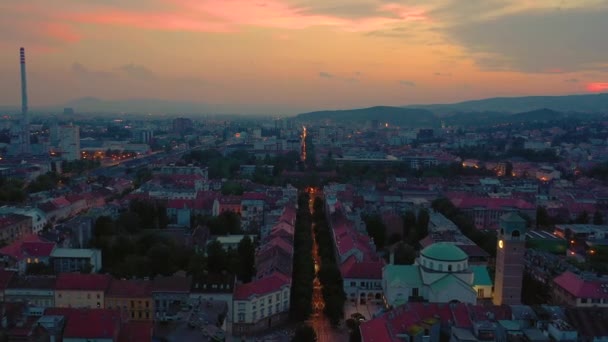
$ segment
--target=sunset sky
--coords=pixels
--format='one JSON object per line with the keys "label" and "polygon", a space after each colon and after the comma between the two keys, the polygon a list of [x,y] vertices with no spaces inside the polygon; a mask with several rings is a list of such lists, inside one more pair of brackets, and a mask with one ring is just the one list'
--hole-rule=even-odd
{"label": "sunset sky", "polygon": [[0,2],[0,105],[19,105],[19,47],[26,47],[30,106],[60,104],[86,95],[107,99],[150,98],[229,105],[235,110],[256,112],[259,108],[270,108],[278,112],[385,105],[402,105],[418,103],[439,103],[498,96],[575,94],[608,91],[608,0],[171,0],[22,0]]}

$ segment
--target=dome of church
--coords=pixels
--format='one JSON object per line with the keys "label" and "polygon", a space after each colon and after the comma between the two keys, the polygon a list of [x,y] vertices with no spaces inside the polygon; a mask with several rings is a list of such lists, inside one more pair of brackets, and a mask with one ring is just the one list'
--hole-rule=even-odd
{"label": "dome of church", "polygon": [[467,254],[463,250],[451,243],[445,242],[440,242],[429,245],[421,251],[421,256],[430,259],[438,261],[447,262],[455,262],[464,261],[468,259]]}

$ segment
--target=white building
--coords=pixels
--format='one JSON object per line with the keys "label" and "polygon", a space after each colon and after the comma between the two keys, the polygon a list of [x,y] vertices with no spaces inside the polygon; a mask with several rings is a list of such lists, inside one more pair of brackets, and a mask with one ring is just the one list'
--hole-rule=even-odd
{"label": "white building", "polygon": [[0,214],[6,214],[13,213],[31,217],[32,219],[32,232],[37,235],[43,229],[47,222],[47,218],[45,213],[41,210],[37,208],[31,207],[20,207],[8,206],[0,207]]}
{"label": "white building", "polygon": [[233,336],[247,335],[253,332],[260,331],[264,331],[279,324],[284,323],[288,318],[290,303],[290,297],[291,279],[278,272],[276,272],[271,275],[251,282],[246,284],[237,285],[234,292],[233,299]]}
{"label": "white building", "polygon": [[96,273],[100,271],[102,267],[102,255],[101,250],[93,249],[58,248],[56,248],[50,253],[51,262],[56,273],[80,272],[89,268],[91,268],[91,273]]}
{"label": "white building", "polygon": [[441,242],[430,245],[422,250],[419,258],[414,265],[386,265],[383,270],[382,282],[385,304],[390,307],[395,307],[410,301],[424,300],[435,303],[448,303],[455,300],[460,302],[476,304],[477,299],[488,299],[492,297],[492,282],[485,266],[469,266],[467,254],[452,243],[446,242]]}
{"label": "white building", "polygon": [[79,126],[69,125],[59,126],[59,138],[58,149],[61,154],[61,159],[69,161],[78,160],[81,158],[80,153],[80,141]]}

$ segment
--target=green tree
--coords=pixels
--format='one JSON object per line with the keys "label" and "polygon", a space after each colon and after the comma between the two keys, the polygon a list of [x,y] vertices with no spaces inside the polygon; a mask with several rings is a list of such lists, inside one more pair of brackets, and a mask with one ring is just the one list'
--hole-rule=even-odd
{"label": "green tree", "polygon": [[417,241],[417,242],[421,240],[427,236],[428,234],[428,226],[430,218],[429,213],[427,209],[420,209],[418,213],[418,215],[416,225],[417,235],[416,233]]}
{"label": "green tree", "polygon": [[227,254],[218,240],[213,240],[207,247],[207,262],[209,269],[210,273],[220,273],[224,270],[228,270],[227,258]]}
{"label": "green tree", "polygon": [[240,183],[232,181],[227,181],[222,184],[221,191],[223,195],[242,195],[244,191],[243,187]]}
{"label": "green tree", "polygon": [[239,261],[238,266],[239,264],[238,276],[240,280],[246,283],[250,282],[253,277],[255,273],[255,247],[253,242],[249,236],[245,236],[239,243],[237,249]]}
{"label": "green tree", "polygon": [[593,220],[593,224],[596,225],[603,225],[604,223],[604,218],[601,212],[597,211],[594,213]]}
{"label": "green tree", "polygon": [[406,243],[402,242],[395,247],[394,252],[394,263],[398,265],[410,265],[414,263],[416,256],[416,250],[410,245]]}
{"label": "green tree", "polygon": [[313,342],[317,341],[317,335],[315,331],[310,325],[306,324],[302,324],[296,328],[294,336],[291,341],[294,342]]}
{"label": "green tree", "polygon": [[93,235],[96,237],[108,236],[114,234],[114,223],[110,216],[99,216],[95,222],[93,230]]}
{"label": "green tree", "polygon": [[379,215],[375,214],[375,215],[364,216],[363,220],[364,220],[368,234],[373,240],[375,244],[377,249],[383,249],[385,244],[386,238],[386,227]]}
{"label": "green tree", "polygon": [[54,273],[52,268],[51,266],[41,262],[37,262],[39,263],[31,263],[27,264],[26,270],[26,274],[31,275],[50,275]]}
{"label": "green tree", "polygon": [[414,212],[409,210],[404,213],[403,218],[403,236],[405,240],[411,243],[415,240],[416,218],[416,216]]}
{"label": "green tree", "polygon": [[543,227],[547,227],[551,225],[551,219],[546,209],[542,206],[538,206],[536,212],[536,227],[539,228]]}
{"label": "green tree", "polygon": [[588,224],[589,222],[589,215],[586,211],[582,211],[575,219],[575,223],[578,224]]}

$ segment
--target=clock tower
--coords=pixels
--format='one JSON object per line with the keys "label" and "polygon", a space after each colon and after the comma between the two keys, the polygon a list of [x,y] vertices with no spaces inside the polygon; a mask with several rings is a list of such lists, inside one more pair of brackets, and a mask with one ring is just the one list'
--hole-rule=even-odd
{"label": "clock tower", "polygon": [[495,277],[495,284],[493,296],[493,303],[496,305],[515,305],[520,304],[524,267],[525,241],[527,223],[518,213],[509,213],[500,217],[496,256]]}

